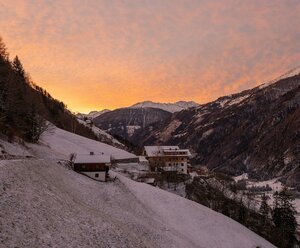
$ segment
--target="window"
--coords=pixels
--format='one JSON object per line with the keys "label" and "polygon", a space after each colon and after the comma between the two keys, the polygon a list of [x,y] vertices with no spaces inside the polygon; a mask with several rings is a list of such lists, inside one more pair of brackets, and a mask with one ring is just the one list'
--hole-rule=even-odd
{"label": "window", "polygon": [[181,163],[181,166],[184,166],[184,163]]}
{"label": "window", "polygon": [[181,169],[182,173],[184,170],[185,169]]}
{"label": "window", "polygon": [[96,172],[95,177],[98,178],[99,176],[98,172],[97,174]]}

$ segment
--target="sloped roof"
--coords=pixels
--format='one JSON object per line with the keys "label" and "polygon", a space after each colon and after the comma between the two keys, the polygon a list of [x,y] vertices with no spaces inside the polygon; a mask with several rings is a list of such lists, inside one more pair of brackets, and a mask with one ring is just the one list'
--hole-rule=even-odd
{"label": "sloped roof", "polygon": [[111,161],[110,157],[109,155],[99,154],[89,155],[91,154],[76,154],[75,161],[74,159],[74,164],[79,164],[83,163],[87,164],[102,163],[110,163]]}
{"label": "sloped roof", "polygon": [[144,148],[148,157],[153,157],[166,155],[163,153],[166,151],[183,151],[187,152],[188,156],[191,156],[191,154],[189,150],[187,149],[181,149],[177,146],[145,146]]}
{"label": "sloped roof", "polygon": [[139,157],[139,161],[142,162],[148,162],[148,161],[145,156],[137,156]]}
{"label": "sloped roof", "polygon": [[146,152],[147,156],[152,157],[153,157],[157,156],[161,154],[161,155],[163,154],[163,150],[166,149],[173,149],[175,150],[180,148],[177,146],[145,146],[144,148]]}

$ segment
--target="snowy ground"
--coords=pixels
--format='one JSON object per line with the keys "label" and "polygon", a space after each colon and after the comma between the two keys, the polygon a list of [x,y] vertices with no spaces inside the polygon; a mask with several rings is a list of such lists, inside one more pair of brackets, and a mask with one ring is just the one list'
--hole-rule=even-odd
{"label": "snowy ground", "polygon": [[64,159],[68,159],[71,153],[84,154],[88,154],[92,151],[96,153],[102,153],[113,156],[115,158],[129,158],[136,157],[135,155],[123,150],[113,147],[109,145],[86,138],[63,130],[55,127],[52,127],[42,135],[39,145],[27,145],[32,148],[32,152],[38,157],[42,156],[48,158],[55,159],[59,158]]}
{"label": "snowy ground", "polygon": [[113,178],[117,177],[116,181],[104,183],[95,181],[56,163],[61,159],[66,159],[71,152],[81,152],[98,151],[121,157],[135,156],[128,152],[54,128],[51,132],[44,133],[40,145],[27,145],[27,149],[19,145],[13,145],[0,140],[0,145],[8,152],[26,156],[34,154],[35,158],[27,158],[15,160],[0,160],[0,247],[138,247],[168,247],[238,248],[273,247],[270,243],[238,223],[201,205],[155,187],[133,181],[112,171],[110,173]]}
{"label": "snowy ground", "polygon": [[133,196],[119,181],[112,183],[100,183],[66,169],[52,162],[40,160],[29,160],[27,161],[2,161],[0,166],[0,195],[1,200],[0,211],[1,215],[0,222],[0,247],[149,247],[154,246],[159,247],[160,242],[172,244],[172,240],[167,237],[163,238],[162,234],[166,228],[163,224],[154,219],[151,212],[147,212],[144,205]]}
{"label": "snowy ground", "polygon": [[0,161],[0,215],[0,247],[7,247],[206,247],[272,247],[271,244],[238,223],[224,216],[194,202],[145,184],[136,182],[112,172],[113,176],[119,177],[116,181],[107,183],[96,182],[84,176],[67,169],[53,162],[39,159],[30,159],[14,161]]}
{"label": "snowy ground", "polygon": [[148,166],[137,163],[119,163],[115,165],[114,166],[113,170],[125,176],[137,181],[139,178],[144,176],[148,174],[149,172],[149,168]]}
{"label": "snowy ground", "polygon": [[121,147],[125,148],[125,145],[121,143],[111,135],[107,133],[101,129],[97,127],[96,127],[93,123],[91,127],[90,125],[86,123],[86,121],[79,119],[77,119],[79,123],[80,123],[91,129],[94,133],[95,135],[99,137],[104,136],[109,140],[119,147]]}
{"label": "snowy ground", "polygon": [[[272,187],[272,191],[266,192],[264,193],[268,196],[269,196],[268,204],[271,206],[273,205],[273,200],[274,202],[273,195],[276,191],[280,192],[283,188],[283,184],[276,178],[270,180],[264,181],[254,181],[248,180],[248,175],[245,173],[241,175],[234,178],[235,181],[243,180],[247,180],[247,187],[264,187],[268,185],[271,189]],[[298,213],[300,213],[300,200],[299,198],[296,198],[295,201],[295,207]],[[257,210],[259,208],[260,204],[260,197],[257,197],[256,199],[258,203],[256,206]],[[300,214],[297,217],[297,222],[300,223]]]}
{"label": "snowy ground", "polygon": [[170,192],[177,195],[182,197],[186,197],[186,184],[182,183],[184,182],[175,183],[177,184],[169,182],[169,188],[167,182],[164,182],[163,185],[159,185],[160,188],[168,192]]}

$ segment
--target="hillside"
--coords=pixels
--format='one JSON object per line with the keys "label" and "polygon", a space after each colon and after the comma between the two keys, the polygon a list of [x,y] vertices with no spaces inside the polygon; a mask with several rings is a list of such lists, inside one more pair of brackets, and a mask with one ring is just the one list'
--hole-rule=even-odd
{"label": "hillside", "polygon": [[100,112],[94,111],[87,115],[79,114],[76,116],[79,118],[87,118],[93,121],[97,127],[117,137],[122,141],[128,141],[133,143],[137,143],[133,137],[139,132],[143,132],[146,127],[149,128],[154,124],[162,123],[170,117],[172,113],[179,112],[186,109],[194,108],[200,105],[191,101],[187,102],[185,101],[181,101],[173,103],[158,103],[150,101],[145,101],[143,102],[137,103],[127,108],[123,108],[110,111],[105,110]]}
{"label": "hillside", "polygon": [[78,122],[74,114],[69,111],[64,103],[54,98],[45,90],[37,85],[31,80],[29,75],[24,68],[20,60],[17,56],[11,61],[5,45],[0,36],[0,134],[5,135],[10,142],[16,138],[20,138],[33,143],[38,141],[42,133],[47,127],[46,123],[48,121],[63,129],[89,138],[103,141],[112,145],[116,144],[104,134],[99,133],[95,134],[92,130]]}
{"label": "hillside", "polygon": [[[240,224],[224,216],[198,204],[170,193],[148,185],[132,181],[111,171],[111,176],[119,178],[113,182],[102,183],[94,181],[56,163],[57,159],[67,157],[70,151],[82,151],[83,146],[88,151],[100,148],[106,152],[127,156],[128,154],[117,149],[71,134],[56,128],[52,133],[46,134],[42,137],[43,144],[30,146],[30,152],[36,155],[36,158],[27,159],[5,160],[0,160],[0,212],[2,216],[0,220],[0,242],[5,247],[113,247],[221,247],[226,248],[275,247]],[[20,153],[20,147],[14,149]],[[14,150],[11,143],[9,150]]]}
{"label": "hillside", "polygon": [[94,124],[101,129],[113,135],[121,136],[122,138],[130,141],[132,136],[136,133],[143,129],[147,126],[163,121],[167,119],[171,116],[171,113],[160,109],[154,108],[123,108],[121,109],[117,109],[103,114],[97,118],[93,119]]}
{"label": "hillside", "polygon": [[81,119],[77,117],[78,122],[89,128],[96,136],[98,140],[99,141],[113,146],[118,148],[125,149],[126,149],[126,146],[120,142],[115,138],[113,136],[106,132],[94,125],[94,123],[89,119]]}
{"label": "hillside", "polygon": [[[93,140],[68,132],[52,125],[47,131],[43,133],[38,144],[26,144],[27,149],[21,147],[16,155],[21,155],[25,152],[37,158],[56,160],[64,160],[69,159],[69,155],[73,153],[82,154],[88,154],[89,152],[102,153],[111,156],[115,158],[130,158],[135,157],[135,155],[124,150]],[[12,146],[8,143],[0,140],[0,145],[2,144],[5,150],[7,146],[11,147]],[[10,150],[14,151],[12,148]]]}
{"label": "hillside", "polygon": [[264,179],[283,176],[289,185],[295,186],[300,185],[300,81],[300,74],[286,78],[282,78],[277,82],[250,89],[234,95],[222,97],[214,101],[194,109],[186,110],[176,113],[162,125],[146,129],[142,132],[136,134],[133,138],[140,146],[148,144],[174,144],[191,149],[194,156],[194,164],[204,165],[212,169],[222,171],[236,175],[246,172],[252,177]]}

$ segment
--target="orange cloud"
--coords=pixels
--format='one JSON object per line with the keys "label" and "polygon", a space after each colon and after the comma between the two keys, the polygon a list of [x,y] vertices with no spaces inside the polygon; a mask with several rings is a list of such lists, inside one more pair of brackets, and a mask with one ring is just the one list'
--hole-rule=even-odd
{"label": "orange cloud", "polygon": [[37,1],[29,0],[0,0],[0,27],[1,33],[12,55],[18,54],[35,82],[45,88],[57,98],[64,101],[73,111],[85,111],[104,108],[115,108],[129,105],[138,101],[149,100],[168,102],[180,100],[192,100],[202,103],[209,101],[226,94],[231,94],[269,80],[289,69],[299,65],[300,55],[299,47],[300,33],[299,1],[290,0],[286,1],[276,0],[262,1],[258,0],[238,1],[233,0],[221,1],[186,1],[182,0],[166,1],[157,0],[149,1],[88,0],[90,1],[70,0]]}

